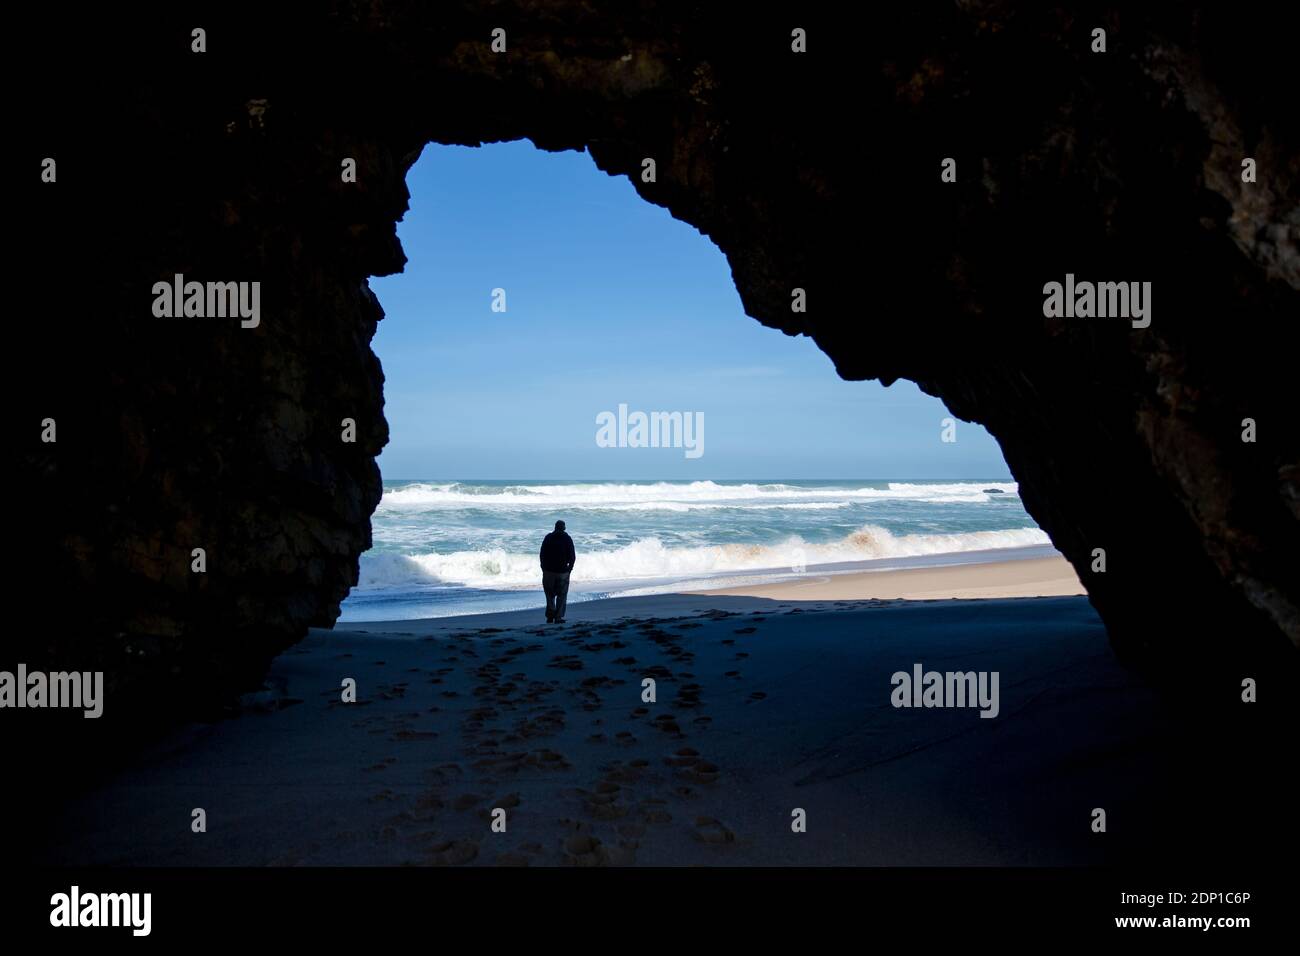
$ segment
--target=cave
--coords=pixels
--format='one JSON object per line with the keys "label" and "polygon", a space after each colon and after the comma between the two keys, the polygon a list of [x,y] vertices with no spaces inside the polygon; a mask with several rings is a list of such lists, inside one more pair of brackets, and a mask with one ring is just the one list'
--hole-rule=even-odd
{"label": "cave", "polygon": [[[20,34],[48,73],[19,102],[22,313],[10,318],[21,502],[13,587],[31,607],[60,608],[62,624],[11,635],[5,657],[44,669],[105,670],[109,701],[156,717],[254,686],[270,661],[315,626],[330,626],[356,577],[382,487],[374,459],[387,442],[382,371],[368,344],[384,312],[366,280],[404,269],[395,225],[408,205],[404,176],[424,146],[528,139],[544,150],[586,149],[605,173],[628,177],[643,198],[704,232],[725,254],[747,315],[767,326],[814,339],[844,379],[909,380],[996,436],[1029,512],[1076,568],[1121,660],[1157,682],[1237,692],[1242,677],[1294,671],[1300,632],[1300,435],[1293,418],[1295,320],[1300,314],[1300,130],[1289,102],[1284,32],[1209,4],[1043,6],[999,0],[872,7],[870,28],[849,30],[838,9],[801,6],[735,16],[696,2],[646,2],[614,14],[564,0],[491,4],[332,1],[300,13],[251,4],[86,13],[66,24],[44,9],[23,9]],[[1044,285],[1066,276],[1150,283],[1157,306],[1149,326],[1044,315]],[[169,322],[152,314],[153,286],[174,278],[261,282],[260,321]],[[338,441],[341,419],[356,420],[358,441]],[[208,574],[188,573],[197,547],[206,549]],[[1109,31],[1105,54],[1089,49],[1096,25]],[[806,53],[791,49],[792,29],[806,31]]]}

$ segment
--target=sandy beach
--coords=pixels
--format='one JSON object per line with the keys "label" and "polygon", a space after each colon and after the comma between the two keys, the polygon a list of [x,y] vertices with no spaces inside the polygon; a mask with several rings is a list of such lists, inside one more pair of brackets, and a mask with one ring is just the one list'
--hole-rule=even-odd
{"label": "sandy beach", "polygon": [[1074,570],[1063,557],[1050,557],[926,568],[848,573],[832,575],[809,573],[791,581],[715,590],[711,593],[781,600],[837,601],[871,599],[893,599],[916,600],[1031,597],[1082,595],[1086,593]]}
{"label": "sandy beach", "polygon": [[[1068,568],[1052,560],[856,575],[763,587],[759,596],[707,593],[606,600],[571,605],[567,626],[544,626],[539,611],[370,624],[311,634],[275,661],[263,692],[246,696],[228,719],[185,727],[71,804],[55,827],[50,861],[126,865],[1061,865],[1121,862],[1176,842],[1187,766],[1165,741],[1183,737],[1153,691],[1116,664],[1101,624],[1084,597],[992,597],[1068,590]],[[995,720],[969,708],[902,708],[891,705],[891,675],[916,667],[998,673],[1001,698]],[[1090,830],[1089,812],[1098,805],[1124,824],[1103,840]],[[877,595],[980,596],[982,600],[849,599],[861,587]],[[207,833],[190,832],[193,809],[206,811]],[[356,703],[343,703],[341,686],[356,681]],[[655,681],[655,702],[643,702],[644,680]]]}

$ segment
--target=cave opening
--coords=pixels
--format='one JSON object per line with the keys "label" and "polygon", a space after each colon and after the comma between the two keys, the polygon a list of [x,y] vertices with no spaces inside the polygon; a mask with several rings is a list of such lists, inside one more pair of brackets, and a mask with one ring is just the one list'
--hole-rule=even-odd
{"label": "cave opening", "polygon": [[[535,136],[547,149],[588,144],[597,166],[661,206],[637,204],[642,216],[669,209],[716,241],[717,286],[734,321],[705,344],[656,318],[634,322],[623,313],[648,295],[621,289],[619,339],[585,337],[563,307],[546,316],[573,379],[572,356],[590,345],[601,362],[632,356],[653,374],[653,347],[677,346],[657,368],[679,370],[684,357],[729,358],[744,335],[764,335],[782,347],[781,377],[720,363],[711,376],[721,397],[742,395],[736,434],[776,450],[733,473],[773,475],[834,446],[884,447],[866,417],[872,395],[917,399],[917,440],[939,456],[985,424],[1001,443],[980,507],[1013,500],[997,486],[1007,464],[1026,508],[1087,580],[1090,598],[1123,662],[1136,664],[1190,706],[1158,712],[1112,667],[1098,618],[1081,602],[1022,602],[996,617],[900,632],[894,610],[823,629],[784,618],[783,643],[766,627],[740,638],[788,654],[763,676],[767,703],[786,706],[784,717],[824,709],[798,750],[724,761],[721,793],[815,753],[827,756],[792,783],[865,780],[918,764],[873,750],[895,648],[917,663],[949,657],[948,632],[986,635],[988,671],[1032,669],[998,716],[1041,731],[1042,748],[969,751],[950,770],[996,767],[1000,773],[952,773],[953,789],[977,808],[1003,808],[1003,825],[979,828],[980,845],[1004,846],[1015,863],[1061,841],[1100,841],[1084,827],[1061,829],[1082,783],[1133,782],[1141,767],[1177,768],[1170,785],[1120,812],[1113,836],[1160,831],[1165,848],[1203,864],[1209,841],[1235,861],[1242,847],[1292,846],[1278,822],[1300,639],[1295,431],[1287,428],[1297,303],[1295,124],[1280,119],[1284,33],[1193,7],[1127,11],[1115,56],[1095,57],[1079,44],[1079,20],[1051,5],[888,10],[868,43],[851,30],[810,30],[809,55],[790,56],[785,12],[741,19],[716,8],[643,6],[624,23],[588,6],[515,5],[509,56],[483,42],[504,11],[499,5],[432,15],[420,4],[327,5],[309,16],[237,4],[209,12],[208,33],[218,42],[197,56],[184,9],[97,29],[95,18],[25,30],[40,61],[58,67],[18,105],[30,197],[17,271],[37,294],[11,351],[23,357],[15,592],[49,613],[37,628],[17,627],[9,657],[49,672],[104,671],[105,718],[73,725],[149,740],[162,718],[223,705],[275,674],[227,731],[300,718],[301,755],[349,761],[334,730],[360,730],[335,702],[339,677],[365,663],[370,713],[403,704],[394,660],[372,661],[370,629],[347,624],[396,617],[392,603],[353,614],[380,542],[373,515],[401,521],[375,462],[390,430],[372,352],[377,301],[365,276],[387,276],[403,265],[394,226],[412,152],[436,139],[448,143]],[[431,439],[439,458],[399,460],[421,417],[460,430],[483,453],[535,465],[555,485],[603,476],[545,466],[569,416],[548,411],[523,381],[499,367],[490,382],[474,350],[449,348],[434,358],[389,335],[404,321],[400,289],[439,262],[407,236],[408,272],[371,283],[389,311],[374,344],[388,370],[393,442],[382,457],[383,478],[479,478],[478,498],[521,476],[489,458],[454,458],[454,433]],[[229,770],[288,771],[281,793],[310,793],[302,765],[263,745],[288,738],[270,731],[255,740],[255,761],[209,749],[206,762],[126,784],[117,803],[95,797],[70,819],[104,824],[52,829],[109,860],[172,861],[234,843],[224,837],[196,844],[177,805],[138,799],[199,780],[232,784],[226,795],[251,810],[283,803]],[[583,449],[611,466],[604,482],[690,481],[696,463],[713,469],[733,434],[715,408],[682,395],[622,395],[632,380],[609,373],[612,384],[571,425]],[[463,326],[481,334],[483,348],[551,359],[522,322],[535,300],[513,279],[487,274],[465,284],[473,307],[459,318],[443,304],[418,316],[426,332]],[[1066,276],[1151,281],[1162,308],[1149,329],[1043,315],[1042,283]],[[266,281],[266,316],[254,325],[157,321],[149,284],[174,277]],[[29,802],[40,809],[64,782],[82,787],[89,765],[25,729],[54,730],[106,766],[126,763],[125,752],[28,709],[13,764],[39,783]],[[482,578],[508,569],[518,553],[531,565],[540,513],[465,543]],[[704,452],[638,446],[636,412],[705,414]],[[704,545],[753,552],[756,527],[788,541],[777,517],[805,518],[819,509],[751,507],[748,528],[714,521]],[[388,739],[453,741],[462,715],[446,706],[440,727],[362,734],[369,775],[390,758]],[[564,502],[585,554],[619,552],[645,563],[684,555],[662,547],[596,539],[579,503]],[[477,371],[480,391],[469,398],[444,389],[405,411],[397,373],[411,359],[411,382]],[[809,383],[791,387],[787,364],[804,350],[821,389],[856,390],[860,402],[848,427]],[[599,305],[592,322],[615,311],[593,281],[605,274],[580,254],[560,306]],[[879,548],[904,533],[855,518],[860,503],[821,509],[827,525],[850,516],[852,545]],[[315,823],[298,813],[241,839],[243,860],[337,862],[271,851],[259,837]],[[682,500],[638,519],[660,531],[672,515],[709,516],[720,502]],[[325,803],[356,768],[317,762],[313,784]],[[746,686],[745,703],[718,716],[779,726]],[[733,624],[709,620],[713,651],[732,661]],[[1255,785],[1243,788],[1204,754],[1233,754]],[[840,860],[840,829],[815,816],[811,834],[831,835],[821,862]],[[718,699],[739,686],[719,656],[707,678]],[[859,835],[890,828],[871,793],[844,806],[874,806]],[[628,633],[643,661],[663,649],[658,632]],[[510,443],[508,424],[552,438],[549,448]],[[601,447],[594,416],[611,411],[617,423],[614,447]],[[412,558],[451,551],[408,528]],[[323,644],[347,640],[314,674],[301,668]],[[459,686],[463,701],[488,690],[476,665]],[[952,833],[922,818],[900,819],[896,832]],[[603,502],[611,518],[630,525],[637,501]],[[635,265],[651,293],[677,277]],[[495,392],[505,395],[485,422],[467,411]],[[58,182],[37,180],[36,157],[58,160]],[[940,179],[939,159],[958,151],[960,178]],[[826,375],[898,382],[888,393]],[[636,180],[647,156],[658,158],[658,184]],[[910,534],[950,531],[931,511]],[[1259,180],[1239,180],[1243,156],[1259,158]],[[84,307],[50,313],[51,289]],[[792,286],[808,291],[808,312],[792,314]],[[339,440],[339,419],[357,422],[357,443]],[[1000,776],[1007,784],[981,797],[970,786]],[[826,555],[787,554],[790,573]],[[852,638],[810,650],[807,635]],[[603,232],[607,247],[643,230]],[[794,408],[810,428],[780,428]],[[465,221],[443,230],[453,243],[468,234]],[[417,190],[411,216],[436,207]],[[550,805],[553,794],[526,795],[525,806]],[[546,683],[573,661],[535,671]],[[1080,778],[1105,760],[1113,776]],[[211,560],[196,573],[192,555],[202,547]],[[900,788],[899,805],[929,806]],[[889,149],[851,149],[863,137]]]}
{"label": "cave opening", "polygon": [[980,425],[957,421],[942,402],[907,382],[844,381],[813,339],[765,327],[745,314],[725,256],[707,236],[640,197],[627,177],[603,173],[585,151],[545,151],[520,140],[473,147],[430,144],[407,173],[410,206],[397,231],[408,261],[404,272],[370,281],[385,314],[371,344],[384,369],[389,442],[379,458],[384,494],[371,520],[374,546],[360,557],[359,580],[342,606],[341,623],[523,609],[539,603],[536,545],[553,520],[565,517],[584,548],[573,582],[574,600],[743,583],[817,571],[965,560],[992,552],[1038,557],[1057,554],[1022,505],[998,444]]}

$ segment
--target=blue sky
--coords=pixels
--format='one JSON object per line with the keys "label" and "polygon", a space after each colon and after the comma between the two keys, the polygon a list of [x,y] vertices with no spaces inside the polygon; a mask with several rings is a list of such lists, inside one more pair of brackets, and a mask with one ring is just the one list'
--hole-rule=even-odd
{"label": "blue sky", "polygon": [[[385,479],[455,479],[999,478],[1009,474],[997,445],[981,426],[958,421],[955,443],[939,441],[945,406],[908,383],[844,382],[811,340],[768,329],[744,314],[724,255],[696,229],[641,199],[626,178],[605,175],[584,152],[546,153],[523,141],[475,148],[429,145],[407,177],[412,205],[398,231],[409,261],[403,274],[369,280],[387,313],[372,343],[386,374],[385,397],[392,439],[379,460]],[[596,416],[624,402],[631,410],[704,413],[704,455],[687,460],[682,449],[597,447]],[[492,289],[505,289],[507,312],[491,311]]]}

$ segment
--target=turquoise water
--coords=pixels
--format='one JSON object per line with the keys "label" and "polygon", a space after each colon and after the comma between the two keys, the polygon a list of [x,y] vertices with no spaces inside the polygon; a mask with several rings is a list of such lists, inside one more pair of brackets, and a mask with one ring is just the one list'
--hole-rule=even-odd
{"label": "turquoise water", "polygon": [[362,556],[360,581],[343,606],[343,621],[432,617],[542,606],[537,550],[556,519],[564,519],[579,553],[571,584],[571,601],[618,595],[791,577],[810,571],[947,563],[979,550],[1049,547],[1048,538],[1025,512],[1013,482],[977,479],[914,481],[845,480],[620,482],[386,481],[383,499],[372,520],[374,548]]}

